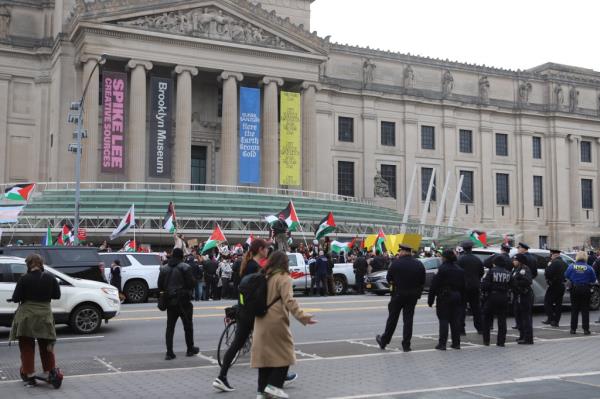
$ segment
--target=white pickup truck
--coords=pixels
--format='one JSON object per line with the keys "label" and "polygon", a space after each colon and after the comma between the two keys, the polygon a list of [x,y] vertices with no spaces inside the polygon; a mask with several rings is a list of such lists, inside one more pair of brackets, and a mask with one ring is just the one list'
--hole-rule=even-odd
{"label": "white pickup truck", "polygon": [[[306,262],[301,254],[295,253],[288,253],[290,274],[294,281],[293,290],[309,293],[311,285],[311,278],[309,270],[309,263],[312,263],[314,260]],[[333,273],[335,290],[335,295],[346,294],[349,287],[355,288],[356,284],[352,263],[339,263],[334,265]]]}

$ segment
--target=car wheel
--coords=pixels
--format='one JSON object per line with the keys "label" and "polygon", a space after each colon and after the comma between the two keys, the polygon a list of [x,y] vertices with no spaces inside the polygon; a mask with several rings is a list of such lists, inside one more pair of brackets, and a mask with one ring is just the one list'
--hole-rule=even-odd
{"label": "car wheel", "polygon": [[600,309],[600,287],[594,287],[592,293],[590,300],[590,310],[595,311]]}
{"label": "car wheel", "polygon": [[72,312],[70,318],[70,326],[77,334],[90,334],[95,333],[100,329],[102,321],[102,313],[98,306],[91,304],[84,304],[75,308]]}
{"label": "car wheel", "polygon": [[124,288],[125,295],[127,303],[143,303],[147,301],[148,295],[148,286],[144,281],[140,280],[136,280],[127,282]]}
{"label": "car wheel", "polygon": [[335,275],[334,278],[334,290],[336,295],[339,295],[346,294],[347,290],[347,283],[345,277],[340,275]]}

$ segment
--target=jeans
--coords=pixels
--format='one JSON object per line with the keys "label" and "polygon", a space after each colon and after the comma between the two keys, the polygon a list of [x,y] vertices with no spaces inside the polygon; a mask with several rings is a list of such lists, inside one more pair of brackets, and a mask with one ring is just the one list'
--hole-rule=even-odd
{"label": "jeans", "polygon": [[236,317],[236,328],[235,335],[231,344],[224,355],[223,361],[219,375],[219,377],[226,377],[229,369],[236,355],[242,348],[245,344],[253,330],[254,318],[244,315],[240,311]]}
{"label": "jeans", "polygon": [[390,342],[398,323],[401,310],[403,314],[403,336],[402,347],[405,349],[409,349],[412,336],[414,311],[418,298],[412,295],[393,295],[388,305],[389,315],[386,324],[385,332],[381,337],[382,342],[386,345]]}
{"label": "jeans", "polygon": [[187,349],[189,352],[194,347],[193,324],[193,307],[191,302],[187,301],[188,302],[181,302],[176,305],[171,305],[167,307],[167,323],[165,336],[167,352],[169,354],[173,354],[173,339],[176,323],[179,317],[181,319],[183,324]]}
{"label": "jeans", "polygon": [[327,294],[327,275],[316,275],[315,278],[316,282],[315,289],[315,293],[321,292],[320,293],[321,297],[322,296]]}
{"label": "jeans", "polygon": [[[19,346],[21,357],[21,372],[30,376],[35,373],[35,362],[34,358],[35,354],[35,339],[28,337],[19,337]],[[42,339],[37,339],[43,371],[48,372],[55,368],[54,344],[50,341]]]}
{"label": "jeans", "polygon": [[195,293],[194,297],[195,301],[204,300],[204,294],[205,284],[203,281],[199,281],[196,286],[195,289]]}
{"label": "jeans", "polygon": [[280,388],[282,388],[289,369],[289,365],[285,367],[280,367],[270,368],[272,367],[259,368],[258,373],[258,392],[264,392],[267,385],[271,385]]}

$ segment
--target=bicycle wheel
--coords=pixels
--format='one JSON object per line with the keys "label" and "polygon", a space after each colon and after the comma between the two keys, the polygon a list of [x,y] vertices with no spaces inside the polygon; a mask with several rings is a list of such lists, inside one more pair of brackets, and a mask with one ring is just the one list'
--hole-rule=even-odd
{"label": "bicycle wheel", "polygon": [[[227,324],[224,330],[221,335],[218,346],[217,351],[217,358],[219,366],[222,366],[222,363],[224,356],[234,339],[237,328],[235,321],[234,321]],[[238,354],[232,363],[233,364],[237,360]]]}

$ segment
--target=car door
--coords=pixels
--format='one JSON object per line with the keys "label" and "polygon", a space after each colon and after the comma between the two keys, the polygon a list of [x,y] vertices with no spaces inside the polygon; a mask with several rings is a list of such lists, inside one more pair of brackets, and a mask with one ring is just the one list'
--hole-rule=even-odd
{"label": "car door", "polygon": [[15,288],[16,284],[13,280],[11,270],[10,264],[0,264],[0,325],[9,326],[12,320],[13,315],[18,305],[11,302],[6,301],[11,298]]}
{"label": "car door", "polygon": [[132,266],[127,268],[129,272],[133,272],[135,266],[137,271],[137,275],[145,280],[150,290],[156,290],[157,288],[158,277],[160,273],[161,261],[159,255],[155,254],[129,254],[128,256],[132,258],[131,262]]}
{"label": "car door", "polygon": [[293,254],[288,254],[290,274],[293,280],[293,286],[295,290],[300,290],[307,289],[310,285],[310,274],[307,265],[302,256],[298,254],[292,253]]}

